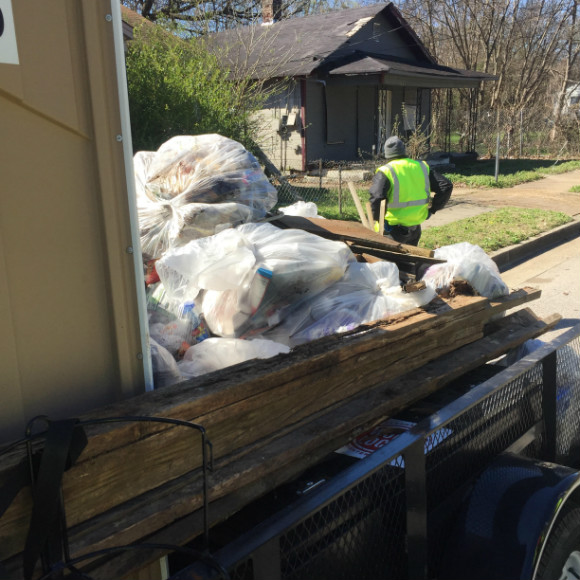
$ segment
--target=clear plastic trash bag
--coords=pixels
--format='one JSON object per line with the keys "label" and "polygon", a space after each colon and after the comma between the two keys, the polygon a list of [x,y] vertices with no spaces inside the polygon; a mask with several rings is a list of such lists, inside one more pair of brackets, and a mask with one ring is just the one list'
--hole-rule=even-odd
{"label": "clear plastic trash bag", "polygon": [[278,344],[270,340],[262,339],[255,339],[247,340],[232,338],[211,338],[191,347],[185,354],[183,360],[177,363],[180,374],[187,378],[194,377],[225,368],[245,361],[257,358],[261,359],[270,358],[281,353],[288,353],[289,349],[286,345]]}
{"label": "clear plastic trash bag", "polygon": [[286,215],[303,217],[310,218],[317,218],[324,219],[323,216],[318,215],[318,208],[314,202],[297,201],[293,204],[289,206],[279,208],[280,212]]}
{"label": "clear plastic trash bag", "polygon": [[169,351],[165,348],[157,343],[153,338],[150,338],[150,348],[153,376],[154,387],[159,388],[175,384],[184,380],[184,378],[180,372],[176,361]]}
{"label": "clear plastic trash bag", "polygon": [[353,329],[363,324],[382,319],[395,314],[428,304],[435,296],[435,291],[431,288],[411,293],[405,293],[400,286],[398,266],[392,262],[354,263],[350,264],[343,278],[334,284],[323,293],[314,297],[303,300],[289,311],[284,322],[263,335],[291,347],[329,335]]}
{"label": "clear plastic trash bag", "polygon": [[242,337],[260,332],[279,323],[284,314],[284,309],[305,296],[319,293],[342,277],[348,264],[355,261],[354,255],[344,243],[327,240],[301,230],[281,230],[268,223],[246,224],[188,244],[181,248],[168,252],[156,264],[157,271],[169,297],[177,303],[196,299],[203,289],[201,309],[212,333],[226,337]]}
{"label": "clear plastic trash bag", "polygon": [[489,257],[481,247],[465,242],[442,247],[435,250],[434,257],[446,261],[446,263],[433,265],[428,268],[422,278],[428,286],[437,291],[448,287],[454,278],[462,278],[468,281],[475,290],[481,295],[491,299],[509,294],[509,289],[502,279],[498,268],[494,261]]}
{"label": "clear plastic trash bag", "polygon": [[163,347],[168,350],[170,354],[176,358],[180,358],[189,347],[209,337],[209,334],[199,308],[193,301],[189,301],[181,303],[175,303],[168,299],[163,285],[159,283],[147,289],[147,308],[150,337]]}
{"label": "clear plastic trash bag", "polygon": [[142,252],[153,257],[159,257],[169,248],[185,244],[191,240],[213,234],[227,226],[234,226],[261,218],[277,203],[277,189],[269,182],[256,158],[238,142],[216,134],[195,136],[176,136],[165,143],[155,152],[137,152],[134,157],[134,168]]}

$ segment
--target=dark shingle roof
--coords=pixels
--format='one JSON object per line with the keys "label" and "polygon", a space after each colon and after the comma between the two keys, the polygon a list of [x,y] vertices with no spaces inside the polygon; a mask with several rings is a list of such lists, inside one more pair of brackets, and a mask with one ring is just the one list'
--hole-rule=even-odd
{"label": "dark shingle roof", "polygon": [[[227,48],[222,58],[229,60],[234,71],[260,78],[308,76],[314,74],[347,75],[384,74],[420,78],[424,87],[451,86],[472,86],[475,82],[496,78],[491,75],[438,65],[416,34],[395,6],[390,2],[305,17],[285,20],[266,26],[254,25],[209,35],[206,39],[209,50]],[[351,40],[356,32],[379,15],[397,33],[402,44],[410,51],[412,59],[403,59],[387,54],[373,54],[362,51]]]}
{"label": "dark shingle roof", "polygon": [[255,25],[222,32],[211,35],[206,39],[209,47],[229,47],[228,57],[234,64],[234,68],[242,66],[255,70],[257,76],[268,77],[309,75],[338,51],[349,52],[350,39],[361,27],[382,12],[398,30],[418,60],[422,62],[434,62],[427,50],[391,2],[337,11],[306,17],[284,20],[268,26]]}
{"label": "dark shingle roof", "polygon": [[434,88],[442,86],[443,82],[452,81],[454,86],[469,86],[475,82],[495,79],[496,77],[482,72],[459,69],[428,63],[420,64],[393,57],[386,57],[363,52],[359,52],[351,58],[332,68],[329,72],[330,76],[341,75],[353,75],[386,74],[395,75],[399,77],[421,77],[423,88],[430,87]]}

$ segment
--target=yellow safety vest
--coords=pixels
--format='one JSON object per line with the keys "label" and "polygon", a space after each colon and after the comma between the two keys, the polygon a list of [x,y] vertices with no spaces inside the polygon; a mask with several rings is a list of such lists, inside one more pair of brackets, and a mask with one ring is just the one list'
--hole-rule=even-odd
{"label": "yellow safety vest", "polygon": [[385,218],[389,225],[396,225],[411,226],[420,224],[427,219],[430,195],[429,172],[429,166],[423,161],[418,161],[405,158],[396,159],[377,169],[383,173],[389,181],[391,185],[388,195],[387,204],[387,210]]}

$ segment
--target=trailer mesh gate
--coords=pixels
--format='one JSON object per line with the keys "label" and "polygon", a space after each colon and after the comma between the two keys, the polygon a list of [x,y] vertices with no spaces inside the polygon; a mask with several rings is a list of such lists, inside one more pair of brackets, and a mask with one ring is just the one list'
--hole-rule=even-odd
{"label": "trailer mesh gate", "polygon": [[[308,580],[397,579],[435,576],[452,512],[450,499],[494,457],[507,450],[572,466],[580,466],[580,329],[579,325],[552,343],[538,349],[481,384],[471,387],[465,394],[422,421],[417,426],[291,505],[214,554],[235,580]],[[556,432],[546,429],[550,413],[554,413]],[[190,578],[179,574],[175,578]]]}

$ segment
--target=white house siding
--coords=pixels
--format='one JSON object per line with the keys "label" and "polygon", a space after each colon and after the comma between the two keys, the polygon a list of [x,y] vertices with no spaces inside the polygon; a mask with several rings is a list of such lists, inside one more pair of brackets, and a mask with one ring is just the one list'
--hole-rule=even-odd
{"label": "white house siding", "polygon": [[[300,86],[299,82],[291,82],[282,93],[270,98],[263,108],[255,117],[259,126],[257,141],[264,152],[279,170],[286,171],[291,169],[302,170],[302,130],[303,124],[301,107]],[[293,125],[287,124],[295,120]]]}

